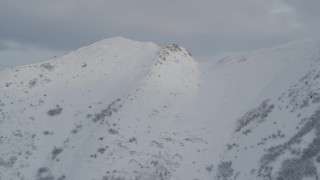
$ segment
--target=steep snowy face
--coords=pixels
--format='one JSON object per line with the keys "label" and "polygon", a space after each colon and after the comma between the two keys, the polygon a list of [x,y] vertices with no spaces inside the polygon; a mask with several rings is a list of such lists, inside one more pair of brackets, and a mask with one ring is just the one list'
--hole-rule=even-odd
{"label": "steep snowy face", "polygon": [[120,38],[111,38],[85,47],[61,57],[44,63],[31,65],[0,72],[0,118],[0,179],[35,179],[39,180],[50,179],[162,179],[188,178],[188,174],[199,177],[199,173],[206,178],[210,177],[208,173],[201,173],[194,167],[203,166],[201,170],[206,172],[206,161],[211,153],[206,151],[204,160],[199,160],[199,165],[194,162],[200,158],[201,153],[195,154],[208,143],[202,139],[204,134],[193,130],[196,119],[194,113],[197,109],[194,104],[199,86],[199,74],[197,64],[183,47],[174,44],[162,49],[152,43],[142,43]]}
{"label": "steep snowy face", "polygon": [[[277,66],[269,66],[271,72],[276,70],[276,73],[267,73],[260,71],[259,78],[264,79],[264,82],[257,82],[257,88],[260,89],[260,83],[266,84],[262,90],[259,90],[259,95],[255,97],[245,112],[238,116],[233,134],[226,147],[225,152],[221,161],[217,167],[217,174],[216,179],[230,180],[237,179],[250,179],[254,180],[259,179],[295,180],[310,179],[319,179],[320,140],[319,131],[320,116],[319,112],[320,108],[320,98],[319,94],[320,86],[320,45],[319,41],[301,41],[269,49],[266,49],[252,53],[247,54],[244,60],[234,58],[229,63],[233,64],[237,62],[244,63],[255,60],[251,64],[258,63],[254,68],[259,68],[259,63],[265,63],[265,65],[277,64]],[[256,83],[250,79],[253,79],[248,76],[249,83]],[[258,62],[263,59],[268,59],[268,62]]]}

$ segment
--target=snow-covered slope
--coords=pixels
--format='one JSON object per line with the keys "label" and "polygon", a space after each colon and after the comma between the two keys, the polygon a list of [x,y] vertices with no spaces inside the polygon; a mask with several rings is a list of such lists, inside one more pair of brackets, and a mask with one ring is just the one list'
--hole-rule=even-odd
{"label": "snow-covered slope", "polygon": [[[320,99],[319,84],[320,42],[315,40],[303,40],[276,47],[224,58],[216,63],[200,63],[194,60],[186,49],[176,44],[161,48],[152,43],[142,43],[118,37],[101,41],[47,62],[1,71],[0,78],[0,180],[15,179],[59,180],[68,179],[74,180],[85,179],[108,180],[113,179],[172,180],[243,179],[299,179],[317,176],[318,148],[317,140],[318,112]],[[290,172],[296,173],[289,177]]]}
{"label": "snow-covered slope", "polygon": [[316,40],[303,40],[268,49],[265,49],[238,57],[234,57],[221,61],[227,68],[236,67],[233,71],[232,81],[236,80],[238,84],[237,90],[240,96],[247,93],[246,97],[253,97],[253,104],[247,105],[245,100],[236,105],[240,107],[242,102],[248,109],[237,118],[237,123],[232,136],[227,145],[221,161],[217,167],[217,179],[270,179],[285,180],[318,179],[320,172],[319,166],[320,158],[319,124],[320,122],[320,91],[320,42]]}
{"label": "snow-covered slope", "polygon": [[[197,157],[191,157],[199,148],[207,143],[198,136],[206,133],[193,132],[194,124],[198,123],[192,113],[199,83],[199,75],[197,64],[185,49],[174,44],[162,49],[152,43],[142,43],[120,38],[111,38],[78,50],[60,58],[40,64],[36,64],[1,72],[1,95],[1,134],[0,175],[1,179],[65,179],[122,179],[148,179],[186,177],[185,170],[189,170],[191,175],[196,174],[196,170],[190,166],[200,166],[191,163],[191,159],[197,160]],[[198,163],[205,163],[207,157]]]}

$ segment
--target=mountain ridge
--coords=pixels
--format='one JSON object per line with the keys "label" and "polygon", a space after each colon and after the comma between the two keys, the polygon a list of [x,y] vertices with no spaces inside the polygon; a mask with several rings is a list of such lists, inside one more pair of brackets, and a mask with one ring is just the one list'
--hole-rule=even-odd
{"label": "mountain ridge", "polygon": [[[54,60],[1,72],[1,87],[4,91],[1,101],[3,105],[1,109],[3,121],[1,127],[5,129],[21,123],[26,125],[19,131],[22,136],[16,136],[15,130],[2,135],[6,142],[2,147],[1,162],[5,163],[0,168],[13,171],[1,171],[1,177],[7,178],[52,179],[65,177],[75,179],[98,177],[125,176],[129,178],[140,177],[144,179],[156,178],[160,175],[168,177],[173,174],[167,169],[176,167],[175,165],[165,166],[167,163],[164,156],[179,158],[168,152],[159,156],[158,151],[163,145],[155,139],[162,138],[155,132],[160,132],[167,128],[160,123],[151,139],[146,137],[146,142],[143,141],[145,133],[132,137],[139,132],[131,132],[131,136],[126,135],[130,128],[137,126],[141,118],[145,119],[143,123],[147,131],[151,131],[152,124],[157,124],[156,119],[163,119],[156,108],[167,109],[167,106],[174,106],[171,101],[172,97],[178,102],[190,99],[190,87],[180,87],[189,85],[193,77],[191,70],[196,72],[195,63],[184,48],[174,45],[161,49],[153,44],[137,42],[120,38],[113,38],[85,47]],[[116,174],[109,174],[104,171],[98,171],[102,160],[96,159],[97,155],[102,156],[107,151],[115,156],[120,162],[107,160],[109,169],[119,163],[119,169]],[[122,169],[131,161],[138,161],[127,156],[123,162],[120,161],[122,155],[129,153],[121,144],[132,145],[130,153],[147,167],[133,165],[135,172]],[[117,119],[121,115],[125,120],[121,127],[127,129],[121,134],[120,123]],[[130,123],[130,114],[136,114],[135,123],[128,127]],[[12,151],[12,144],[16,144],[22,152]],[[76,147],[84,150],[79,152],[72,149]],[[142,108],[146,110],[141,113],[135,113]],[[103,141],[109,148],[100,146]],[[14,166],[24,166],[17,170]],[[69,172],[60,173],[68,168]],[[172,120],[167,124],[176,124]],[[138,147],[135,147],[136,143],[142,144]],[[95,150],[85,146],[91,145]],[[25,161],[19,154],[26,157]],[[96,165],[97,169],[89,168]],[[135,148],[142,152],[135,152]],[[100,159],[109,158],[108,155]],[[102,129],[105,133],[100,135]],[[186,77],[191,77],[187,82]],[[93,160],[96,163],[88,163]],[[153,121],[145,121],[149,119]]]}
{"label": "mountain ridge", "polygon": [[[318,71],[320,54],[319,40],[314,40],[300,46],[299,43],[294,43],[295,45],[288,55],[284,50],[286,47],[290,49],[290,44],[273,48],[281,53],[285,53],[285,55],[278,54],[282,61],[291,63],[286,63],[261,93],[256,101],[256,107],[244,113],[242,117],[238,118],[238,127],[227,147],[224,159],[219,166],[217,179],[294,179],[315,178],[319,177],[317,171],[318,165],[310,158],[304,158],[303,151],[310,151],[308,145],[312,137],[312,130],[307,130],[311,122],[316,125],[317,120],[312,120],[320,106],[309,101],[316,102],[313,98],[317,98],[313,95],[309,95],[319,91]],[[239,166],[244,161],[248,162],[246,166]],[[302,140],[306,143],[300,143],[294,142]],[[316,156],[319,153],[313,149]],[[310,169],[310,171],[305,171],[302,169]]]}
{"label": "mountain ridge", "polygon": [[[86,179],[104,180],[109,179],[191,179],[276,179],[302,179],[306,177],[318,177],[316,159],[318,152],[304,160],[300,158],[314,139],[312,133],[318,131],[307,124],[317,124],[317,119],[319,81],[320,44],[318,40],[304,40],[239,55],[226,57],[211,63],[203,63],[193,59],[190,53],[180,45],[174,44],[161,48],[153,43],[143,43],[118,37],[101,41],[46,62],[0,71],[0,160],[0,179],[35,179],[39,180]],[[283,148],[286,143],[291,147],[296,146],[302,150],[294,155],[295,159],[290,159],[287,148]],[[308,166],[310,172],[297,171],[297,167],[301,170]],[[290,177],[286,174],[292,170],[298,172]],[[290,166],[293,162],[300,162],[301,166]],[[304,135],[296,138],[295,134],[303,131]],[[276,157],[275,162],[264,157]],[[306,143],[292,143],[300,139]],[[242,162],[248,162],[245,167]],[[274,156],[279,151],[280,155]]]}

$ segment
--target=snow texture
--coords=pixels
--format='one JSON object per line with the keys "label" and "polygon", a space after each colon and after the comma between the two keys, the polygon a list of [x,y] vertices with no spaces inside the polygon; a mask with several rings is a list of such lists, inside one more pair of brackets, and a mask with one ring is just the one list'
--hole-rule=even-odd
{"label": "snow texture", "polygon": [[150,42],[138,42],[118,37],[98,42],[47,62],[8,69],[0,71],[0,180],[80,180],[180,180],[205,180],[209,179],[234,180],[263,179],[288,180],[319,179],[320,143],[320,41],[313,39],[302,40],[279,46],[222,58],[217,61],[200,63],[192,58],[191,53],[180,45],[172,44],[162,48]]}

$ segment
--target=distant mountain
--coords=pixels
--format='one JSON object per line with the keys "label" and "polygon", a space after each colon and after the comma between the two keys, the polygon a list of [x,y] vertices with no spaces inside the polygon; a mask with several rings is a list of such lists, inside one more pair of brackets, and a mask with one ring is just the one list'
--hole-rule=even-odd
{"label": "distant mountain", "polygon": [[217,62],[197,62],[186,49],[174,43],[162,49],[153,43],[138,42],[119,37],[98,42],[47,62],[0,71],[0,180],[14,179],[59,180],[77,180],[81,179],[112,180],[129,179],[156,180],[179,179],[183,180],[208,179],[280,179],[317,179],[320,148],[318,141],[320,114],[320,88],[319,84],[320,42],[316,40],[303,40],[279,46],[222,58]]}
{"label": "distant mountain", "polygon": [[[254,88],[261,83],[265,83],[264,88],[260,90],[255,99],[255,103],[249,106],[248,111],[237,118],[237,124],[231,139],[227,145],[222,160],[217,167],[217,179],[250,179],[254,180],[259,179],[293,180],[312,179],[319,179],[320,165],[320,80],[320,42],[316,40],[303,40],[284,45],[247,54],[241,58],[227,59],[221,62],[228,64],[239,63],[246,67],[248,72],[252,77],[247,79],[247,89],[240,90],[241,93],[248,93],[250,88]],[[263,82],[256,83],[253,79]]]}

